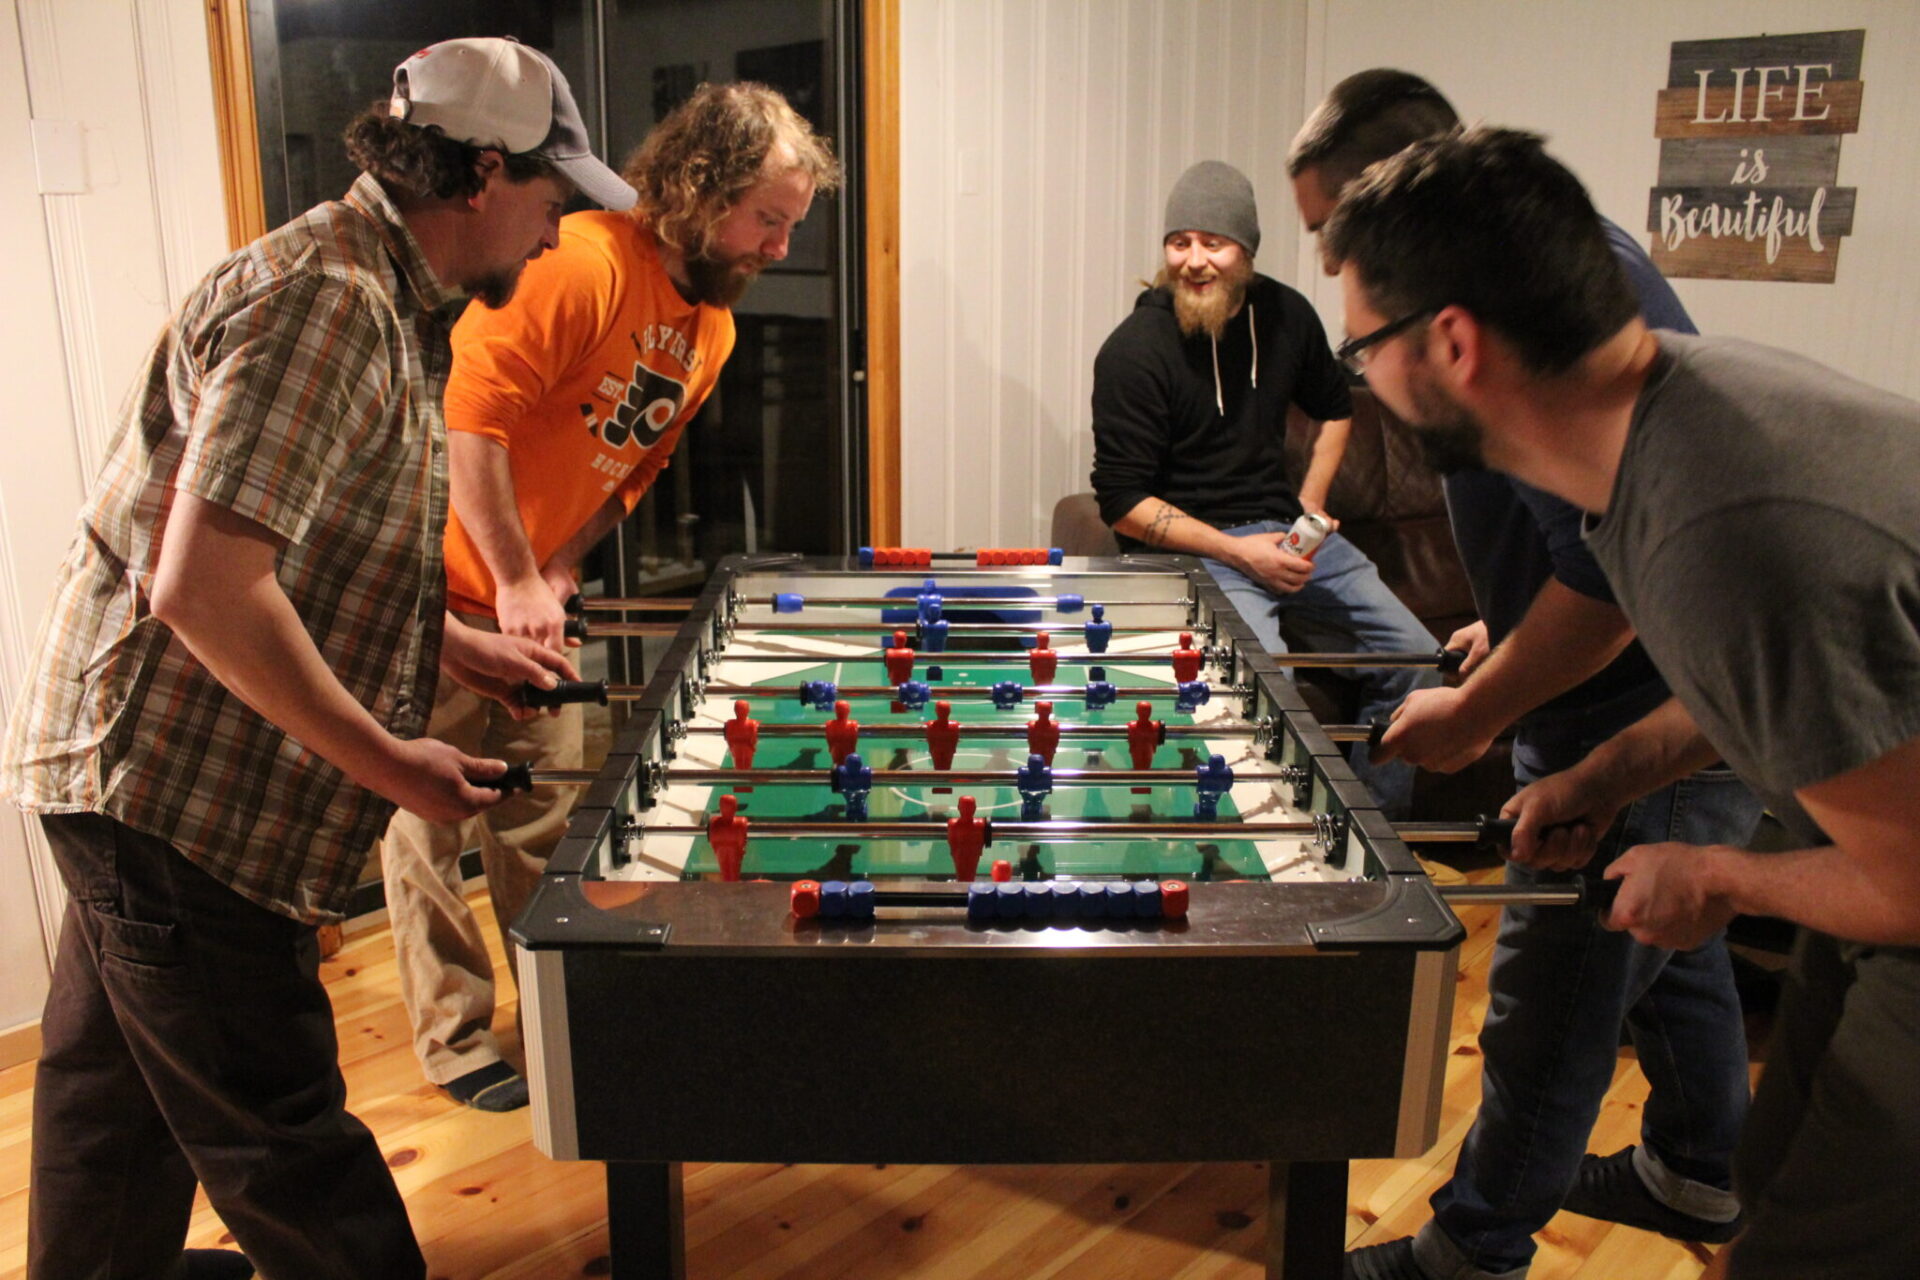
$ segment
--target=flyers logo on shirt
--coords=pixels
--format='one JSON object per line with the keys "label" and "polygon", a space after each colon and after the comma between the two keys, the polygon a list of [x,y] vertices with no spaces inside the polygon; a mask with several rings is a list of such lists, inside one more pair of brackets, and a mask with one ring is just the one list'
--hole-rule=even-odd
{"label": "flyers logo on shirt", "polygon": [[[597,425],[598,436],[610,447],[621,448],[631,443],[644,450],[656,443],[676,419],[686,399],[686,387],[684,383],[646,368],[636,361],[631,379],[614,411]],[[589,430],[596,429],[590,422]]]}

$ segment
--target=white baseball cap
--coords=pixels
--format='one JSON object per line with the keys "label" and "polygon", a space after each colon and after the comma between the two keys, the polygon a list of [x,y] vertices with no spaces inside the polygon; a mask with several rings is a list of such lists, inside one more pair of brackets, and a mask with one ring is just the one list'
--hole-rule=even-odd
{"label": "white baseball cap", "polygon": [[477,146],[542,156],[589,198],[610,209],[627,210],[638,200],[635,190],[592,154],[586,130],[562,72],[547,56],[512,39],[484,37],[446,40],[415,53],[395,69],[390,115],[419,127],[437,126],[450,138]]}

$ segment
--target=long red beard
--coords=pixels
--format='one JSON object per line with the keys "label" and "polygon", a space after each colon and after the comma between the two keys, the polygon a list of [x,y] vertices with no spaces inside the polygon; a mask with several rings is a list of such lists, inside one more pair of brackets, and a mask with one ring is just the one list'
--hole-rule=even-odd
{"label": "long red beard", "polygon": [[1163,267],[1155,283],[1170,290],[1175,316],[1183,335],[1190,337],[1203,332],[1217,339],[1223,331],[1226,323],[1242,305],[1252,274],[1251,264],[1244,264],[1215,276],[1216,287],[1198,295],[1177,273]]}

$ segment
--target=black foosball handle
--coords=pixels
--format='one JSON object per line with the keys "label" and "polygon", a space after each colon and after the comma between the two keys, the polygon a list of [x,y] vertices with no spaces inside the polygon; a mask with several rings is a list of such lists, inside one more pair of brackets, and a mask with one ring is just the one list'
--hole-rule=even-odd
{"label": "black foosball handle", "polygon": [[1468,651],[1442,648],[1436,652],[1436,663],[1438,671],[1442,674],[1453,674],[1460,670],[1469,655]]}
{"label": "black foosball handle", "polygon": [[520,697],[523,705],[532,708],[551,708],[574,703],[596,703],[603,706],[608,705],[608,688],[606,680],[580,681],[560,680],[552,689],[543,689],[529,682],[521,686]]}
{"label": "black foosball handle", "polygon": [[531,764],[524,762],[507,767],[505,772],[490,778],[470,778],[468,783],[479,788],[496,789],[509,794],[521,791],[531,791],[533,784]]}
{"label": "black foosball handle", "polygon": [[568,596],[563,603],[563,612],[570,617],[583,618],[585,613],[585,601],[583,595],[577,591]]}
{"label": "black foosball handle", "polygon": [[[563,624],[563,636],[567,639],[584,640],[592,638],[589,633],[587,619],[582,616],[569,616]],[[569,600],[579,600],[578,593]]]}

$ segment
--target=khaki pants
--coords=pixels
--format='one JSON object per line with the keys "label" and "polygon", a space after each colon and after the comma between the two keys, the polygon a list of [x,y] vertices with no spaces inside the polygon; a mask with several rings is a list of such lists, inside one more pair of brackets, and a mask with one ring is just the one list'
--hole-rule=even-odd
{"label": "khaki pants", "polygon": [[[476,828],[491,900],[510,964],[514,954],[506,932],[535,887],[547,860],[567,826],[578,788],[545,786],[514,795],[467,824],[432,824],[404,811],[396,813],[380,848],[402,1000],[409,1015],[416,1054],[429,1081],[441,1085],[503,1059],[491,1026],[495,1005],[492,963],[476,920],[463,897],[459,858],[468,844],[469,828]],[[580,705],[565,706],[560,715],[515,722],[499,704],[442,678],[428,734],[475,756],[547,768],[581,768],[583,715]]]}

